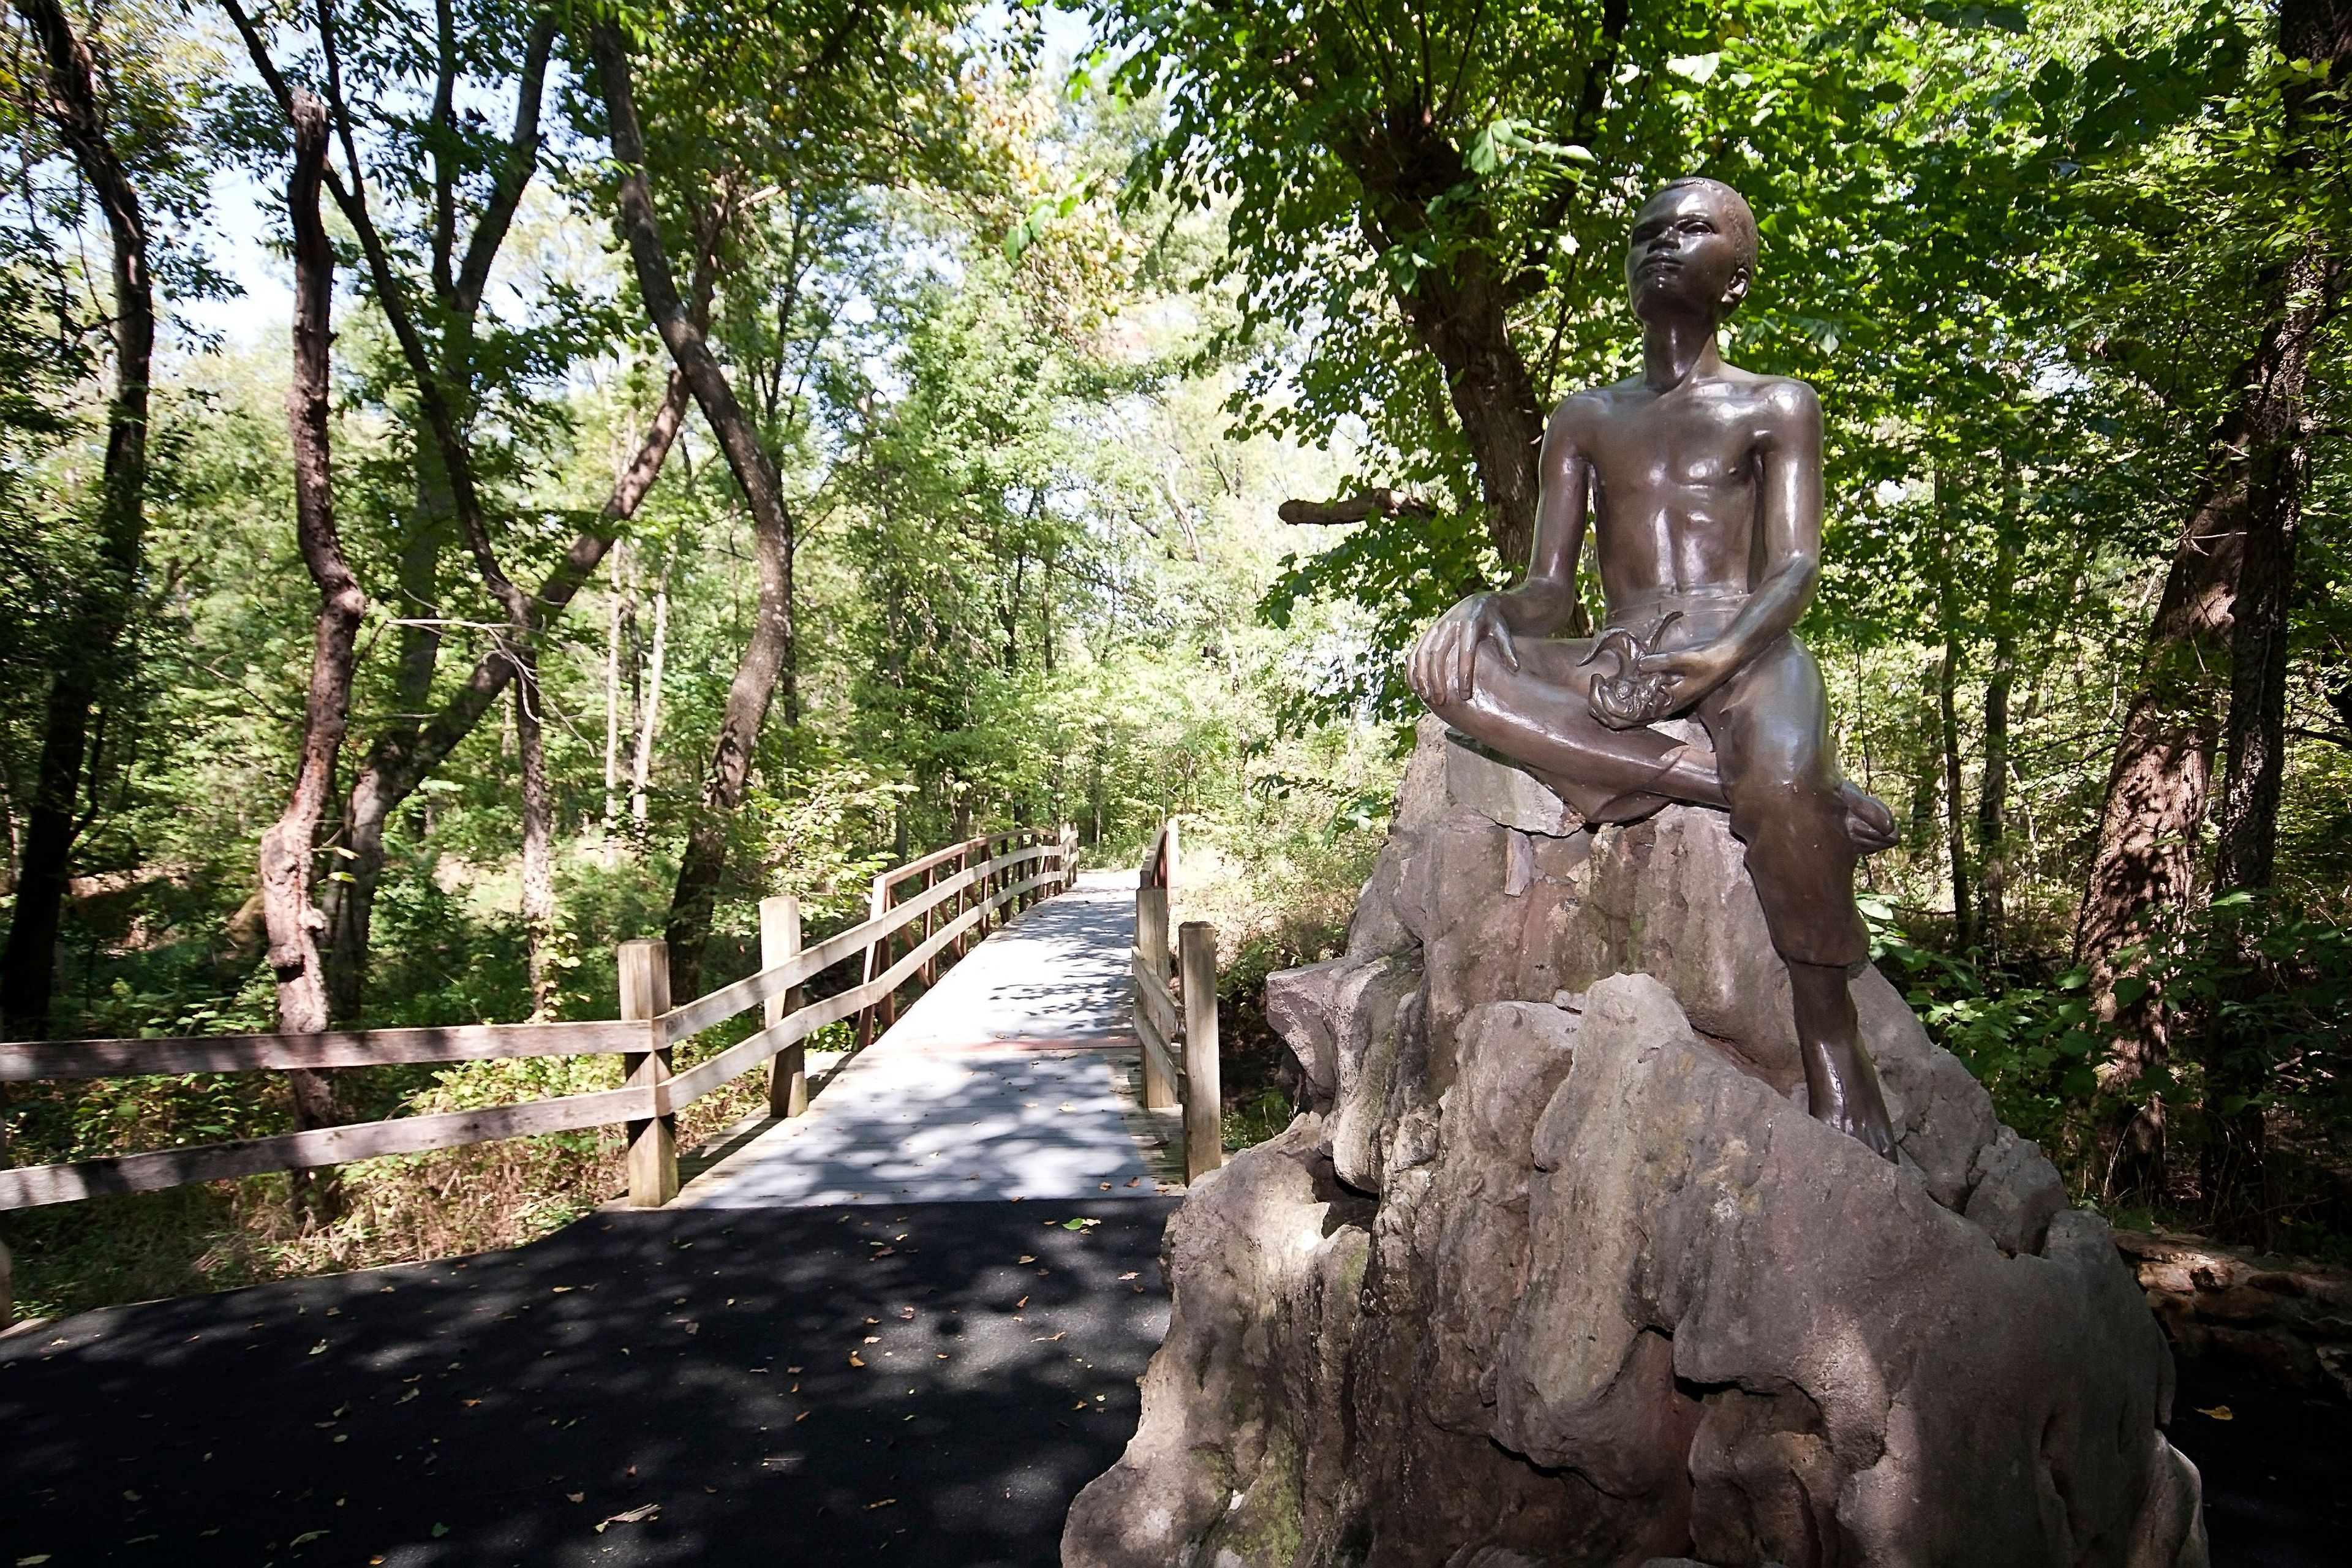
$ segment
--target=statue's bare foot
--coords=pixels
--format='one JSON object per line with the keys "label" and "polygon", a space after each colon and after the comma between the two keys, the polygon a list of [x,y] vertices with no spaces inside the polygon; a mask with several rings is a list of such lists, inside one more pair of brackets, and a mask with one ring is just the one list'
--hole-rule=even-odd
{"label": "statue's bare foot", "polygon": [[1852,1137],[1891,1162],[1896,1159],[1895,1141],[1874,1068],[1865,1049],[1859,1043],[1810,1043],[1804,1050],[1811,1110],[1815,1117]]}
{"label": "statue's bare foot", "polygon": [[1863,1042],[1846,972],[1843,967],[1792,961],[1788,963],[1793,1011],[1812,1115],[1892,1161],[1896,1157],[1895,1139],[1874,1064]]}
{"label": "statue's bare foot", "polygon": [[1846,811],[1845,825],[1849,837],[1857,849],[1864,855],[1894,847],[1899,837],[1895,815],[1885,804],[1850,782],[1842,784],[1841,798]]}

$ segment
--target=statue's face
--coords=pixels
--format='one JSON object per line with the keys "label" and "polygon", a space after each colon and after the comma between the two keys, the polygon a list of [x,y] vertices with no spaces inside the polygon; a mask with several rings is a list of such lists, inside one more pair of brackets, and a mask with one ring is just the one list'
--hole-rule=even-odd
{"label": "statue's face", "polygon": [[1636,315],[1646,321],[1656,312],[1693,312],[1720,317],[1744,298],[1750,278],[1750,263],[1744,246],[1735,236],[1721,195],[1703,185],[1683,185],[1663,191],[1638,212],[1630,239],[1626,268],[1632,302]]}

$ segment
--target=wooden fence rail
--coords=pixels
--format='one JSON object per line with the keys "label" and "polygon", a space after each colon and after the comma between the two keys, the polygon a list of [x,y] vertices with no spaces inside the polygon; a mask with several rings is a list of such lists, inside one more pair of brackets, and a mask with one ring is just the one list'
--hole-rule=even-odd
{"label": "wooden fence rail", "polygon": [[[667,951],[659,942],[627,942],[619,948],[620,1020],[180,1038],[0,1043],[0,1082],[621,1053],[627,1072],[625,1088],[511,1105],[343,1125],[247,1140],[0,1172],[0,1212],[232,1177],[626,1122],[631,1204],[656,1207],[677,1194],[676,1112],[764,1062],[777,1061],[769,1089],[772,1112],[796,1115],[808,1104],[801,1042],[825,1024],[891,1008],[903,984],[936,976],[936,955],[1036,898],[1066,889],[1075,875],[1075,835],[1023,829],[973,838],[877,878],[877,891],[924,875],[924,889],[901,902],[880,898],[866,921],[803,949],[797,901],[763,900],[761,970],[675,1008],[668,1004]],[[682,1072],[673,1068],[674,1046],[755,1006],[764,1012],[761,1030]],[[860,984],[813,1004],[805,999],[805,983],[834,965],[864,955]]]}
{"label": "wooden fence rail", "polygon": [[1155,836],[1139,866],[1136,909],[1136,945],[1131,955],[1135,1028],[1142,1048],[1145,1104],[1151,1110],[1182,1106],[1186,1178],[1189,1183],[1223,1165],[1222,1100],[1216,992],[1216,945],[1213,929],[1205,921],[1185,921],[1178,932],[1178,962],[1171,973],[1169,935],[1170,899],[1178,864],[1178,828],[1172,818]]}

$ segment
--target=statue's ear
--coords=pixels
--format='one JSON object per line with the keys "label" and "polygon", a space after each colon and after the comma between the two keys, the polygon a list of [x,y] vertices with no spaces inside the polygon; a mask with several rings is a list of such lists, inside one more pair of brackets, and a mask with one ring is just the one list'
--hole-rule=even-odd
{"label": "statue's ear", "polygon": [[1749,268],[1742,267],[1738,269],[1725,289],[1720,304],[1721,311],[1727,316],[1742,302],[1748,294],[1753,278]]}

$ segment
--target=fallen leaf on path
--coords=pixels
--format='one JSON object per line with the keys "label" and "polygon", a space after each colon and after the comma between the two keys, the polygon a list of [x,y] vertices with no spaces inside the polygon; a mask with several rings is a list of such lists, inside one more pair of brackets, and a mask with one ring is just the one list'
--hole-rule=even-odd
{"label": "fallen leaf on path", "polygon": [[1123,1184],[1129,1189],[1138,1186],[1141,1182],[1141,1177],[1131,1177]]}
{"label": "fallen leaf on path", "polygon": [[310,1356],[323,1353],[329,1347],[327,1342],[322,1340],[308,1352]]}
{"label": "fallen leaf on path", "polygon": [[1025,1295],[1015,1301],[1015,1308],[1018,1309],[1025,1308],[1029,1297]]}
{"label": "fallen leaf on path", "polygon": [[1121,1282],[1135,1280],[1139,1277],[1139,1271],[1129,1271],[1118,1277]]}
{"label": "fallen leaf on path", "polygon": [[608,1526],[614,1524],[648,1522],[660,1518],[661,1507],[658,1503],[650,1503],[610,1516],[593,1527],[596,1532],[603,1533]]}
{"label": "fallen leaf on path", "polygon": [[1033,1342],[1049,1342],[1058,1341],[1065,1337],[1066,1331],[1061,1331],[1052,1335],[1033,1337]]}
{"label": "fallen leaf on path", "polygon": [[584,1500],[584,1492],[564,1493],[568,1501],[577,1504]]}
{"label": "fallen leaf on path", "polygon": [[305,1532],[297,1536],[289,1543],[290,1547],[298,1548],[325,1537],[330,1531],[322,1530]]}
{"label": "fallen leaf on path", "polygon": [[2200,1407],[2198,1413],[2214,1420],[2225,1422],[2233,1420],[2233,1414],[2227,1405],[2211,1407]]}
{"label": "fallen leaf on path", "polygon": [[896,1251],[895,1247],[887,1245],[881,1247],[869,1257],[869,1261],[894,1255]]}
{"label": "fallen leaf on path", "polygon": [[849,1363],[853,1366],[862,1368],[866,1365],[856,1352],[851,1352],[849,1358]]}
{"label": "fallen leaf on path", "polygon": [[[1034,1255],[1021,1255],[1016,1260],[1018,1264],[1024,1265],[1034,1262]],[[325,1348],[322,1342],[321,1349]]]}
{"label": "fallen leaf on path", "polygon": [[895,1505],[898,1500],[894,1498],[886,1498],[866,1505],[867,1511]]}

